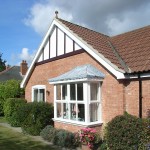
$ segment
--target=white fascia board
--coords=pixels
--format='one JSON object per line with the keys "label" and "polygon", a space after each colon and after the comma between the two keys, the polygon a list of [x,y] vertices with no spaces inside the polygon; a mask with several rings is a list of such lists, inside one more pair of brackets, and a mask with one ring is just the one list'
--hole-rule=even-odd
{"label": "white fascia board", "polygon": [[88,79],[87,78],[83,79],[71,80],[58,81],[52,82],[48,82],[51,84],[56,84],[69,83],[83,82],[89,82],[87,81],[94,82],[99,82],[104,80],[102,79]]}
{"label": "white fascia board", "polygon": [[134,74],[129,75],[131,74],[127,75],[125,75],[125,79],[137,79],[139,74],[140,76],[140,78],[149,78],[150,77],[150,73],[138,73],[140,74],[136,73],[133,75]]}
{"label": "white fascia board", "polygon": [[62,23],[60,21],[56,20],[55,24],[63,31],[71,38],[80,46],[92,56],[106,68],[118,79],[120,79],[124,78],[124,71],[120,69],[119,69],[114,65],[107,59],[104,56],[97,52],[98,51],[94,49],[94,48],[84,41],[84,40],[74,33]]}
{"label": "white fascia board", "polygon": [[54,20],[53,20],[48,30],[48,31],[44,37],[44,38],[41,43],[35,56],[27,72],[20,85],[21,88],[24,88],[29,77],[31,73],[34,68],[34,64],[36,63],[38,58],[45,43],[47,39],[50,34],[51,32],[52,34],[52,30],[54,26],[56,21]]}

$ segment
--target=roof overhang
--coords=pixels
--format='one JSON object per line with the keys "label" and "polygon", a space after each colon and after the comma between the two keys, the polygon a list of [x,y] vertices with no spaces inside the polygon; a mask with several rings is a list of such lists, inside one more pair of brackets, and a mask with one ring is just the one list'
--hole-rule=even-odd
{"label": "roof overhang", "polygon": [[81,38],[67,27],[57,19],[55,18],[52,22],[48,31],[44,37],[43,41],[42,41],[34,58],[26,74],[21,83],[21,88],[24,88],[26,85],[33,70],[38,59],[42,49],[49,36],[52,32],[55,26],[56,26],[62,30],[64,32],[77,43],[88,53],[93,57],[108,70],[118,79],[122,79],[125,78],[124,74],[125,72],[113,64],[101,54],[91,46],[87,43]]}

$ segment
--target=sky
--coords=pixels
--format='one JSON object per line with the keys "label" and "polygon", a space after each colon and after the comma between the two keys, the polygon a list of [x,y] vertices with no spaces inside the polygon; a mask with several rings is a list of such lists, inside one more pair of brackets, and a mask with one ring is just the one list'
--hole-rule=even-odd
{"label": "sky", "polygon": [[56,9],[59,12],[58,17],[63,19],[80,25],[110,36],[116,35],[149,25],[150,25],[150,0],[87,0],[6,0],[0,2],[0,53],[2,53],[2,59],[7,61],[7,64],[11,65],[11,66],[20,64],[22,60],[26,60],[30,64],[33,59],[38,48],[52,21],[55,16]]}

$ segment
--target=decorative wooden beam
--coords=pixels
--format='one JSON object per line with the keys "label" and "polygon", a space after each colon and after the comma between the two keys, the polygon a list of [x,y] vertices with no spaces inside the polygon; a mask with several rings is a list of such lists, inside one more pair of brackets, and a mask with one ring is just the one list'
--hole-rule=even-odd
{"label": "decorative wooden beam", "polygon": [[39,62],[36,63],[36,65],[40,65],[50,62],[54,61],[65,58],[75,55],[80,54],[85,52],[85,50],[84,49],[81,49],[77,50],[73,52],[67,53],[53,58],[49,59]]}

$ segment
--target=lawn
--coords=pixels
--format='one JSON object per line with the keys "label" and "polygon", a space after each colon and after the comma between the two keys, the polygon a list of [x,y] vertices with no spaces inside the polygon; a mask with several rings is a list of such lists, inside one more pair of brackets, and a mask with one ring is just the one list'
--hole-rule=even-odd
{"label": "lawn", "polygon": [[34,150],[32,149],[39,150],[59,150],[58,147],[56,149],[55,147],[44,143],[40,141],[36,141],[29,136],[25,135],[22,133],[16,132],[13,130],[9,128],[5,127],[4,127],[0,125],[0,150]]}

